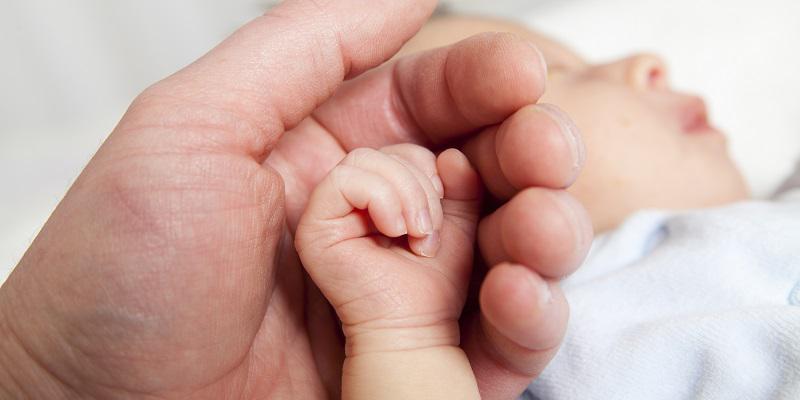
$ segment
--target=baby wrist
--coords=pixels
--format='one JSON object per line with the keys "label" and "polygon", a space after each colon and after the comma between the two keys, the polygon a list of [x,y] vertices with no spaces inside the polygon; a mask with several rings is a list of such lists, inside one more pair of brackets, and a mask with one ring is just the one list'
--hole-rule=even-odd
{"label": "baby wrist", "polygon": [[457,346],[442,346],[380,353],[369,353],[347,358],[344,364],[343,375],[342,398],[346,400],[374,399],[379,398],[384,400],[425,398],[438,399],[459,399],[467,400],[480,398],[476,380],[468,360],[462,349]]}
{"label": "baby wrist", "polygon": [[458,321],[449,321],[426,326],[410,327],[381,327],[347,326],[343,327],[346,339],[345,352],[347,357],[354,357],[369,354],[378,354],[398,352],[406,352],[421,349],[428,349],[442,347],[458,347],[460,340],[460,333]]}

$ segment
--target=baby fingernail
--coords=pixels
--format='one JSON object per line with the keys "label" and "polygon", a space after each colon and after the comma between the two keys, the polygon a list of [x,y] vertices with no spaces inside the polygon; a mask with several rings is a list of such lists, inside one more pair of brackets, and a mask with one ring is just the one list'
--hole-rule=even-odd
{"label": "baby fingernail", "polygon": [[434,175],[431,179],[432,184],[434,188],[439,196],[440,199],[444,198],[444,192],[443,183],[438,175]]}
{"label": "baby fingernail", "polygon": [[573,168],[576,172],[581,169],[584,164],[586,156],[585,147],[578,129],[574,123],[565,113],[555,106],[550,104],[538,104],[537,107],[546,113],[558,124],[572,154],[573,162]]}
{"label": "baby fingernail", "polygon": [[433,229],[432,219],[429,210],[425,209],[417,212],[416,220],[417,226],[420,232],[420,233],[428,235],[432,234],[434,230]]}
{"label": "baby fingernail", "polygon": [[434,232],[421,239],[417,246],[417,250],[421,256],[427,257],[431,258],[435,256],[440,246],[440,237],[438,232]]}
{"label": "baby fingernail", "polygon": [[396,219],[394,223],[395,227],[394,229],[395,229],[394,233],[400,236],[407,234],[407,229],[406,224],[404,219],[401,216]]}

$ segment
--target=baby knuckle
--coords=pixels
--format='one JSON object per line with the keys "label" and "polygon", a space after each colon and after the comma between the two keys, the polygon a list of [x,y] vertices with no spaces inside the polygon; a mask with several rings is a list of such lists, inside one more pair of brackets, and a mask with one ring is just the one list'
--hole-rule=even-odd
{"label": "baby knuckle", "polygon": [[335,186],[340,188],[348,186],[350,184],[352,176],[355,168],[348,165],[339,165],[332,170],[329,174],[329,178],[331,179]]}
{"label": "baby knuckle", "polygon": [[349,152],[342,162],[342,164],[347,165],[355,166],[362,165],[365,163],[370,163],[370,161],[374,159],[377,152],[377,150],[369,148],[358,148]]}

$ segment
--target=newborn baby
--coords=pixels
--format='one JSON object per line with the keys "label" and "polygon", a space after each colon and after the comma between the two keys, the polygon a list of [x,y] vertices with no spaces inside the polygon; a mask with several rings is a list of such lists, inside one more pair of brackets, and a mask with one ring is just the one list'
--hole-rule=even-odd
{"label": "newborn baby", "polygon": [[[411,51],[443,45],[482,31],[509,31],[529,40],[540,49],[549,67],[548,86],[542,101],[562,108],[577,122],[587,147],[586,162],[581,176],[569,189],[587,208],[599,237],[582,268],[562,283],[571,307],[570,325],[560,353],[522,397],[544,399],[623,398],[639,399],[712,398],[798,398],[800,394],[800,208],[795,184],[786,184],[782,195],[769,202],[748,201],[747,187],[727,151],[725,138],[709,121],[703,99],[670,89],[664,63],[653,55],[637,55],[604,65],[592,65],[551,39],[511,23],[478,18],[446,17],[430,23],[405,49]],[[468,148],[467,152],[477,164],[482,160]]]}

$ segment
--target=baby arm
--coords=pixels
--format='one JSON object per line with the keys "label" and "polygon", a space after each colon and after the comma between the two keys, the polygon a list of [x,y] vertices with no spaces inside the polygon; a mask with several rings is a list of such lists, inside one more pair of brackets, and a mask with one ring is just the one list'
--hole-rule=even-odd
{"label": "baby arm", "polygon": [[346,356],[343,373],[342,394],[343,399],[479,399],[477,385],[467,358],[459,346],[460,337],[458,321],[465,300],[471,269],[480,193],[479,179],[465,157],[456,150],[447,150],[437,158],[425,148],[412,145],[395,145],[380,150],[360,149],[350,153],[315,189],[297,230],[296,246],[306,270],[339,315],[346,340]]}

